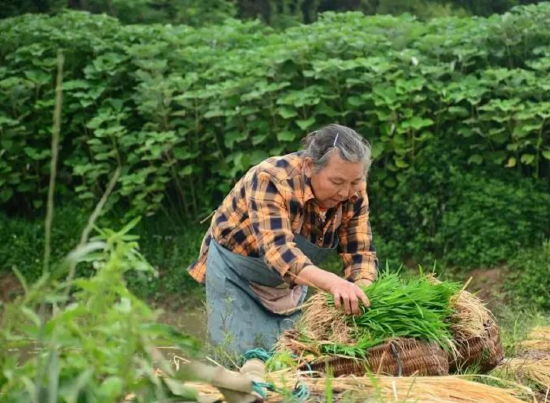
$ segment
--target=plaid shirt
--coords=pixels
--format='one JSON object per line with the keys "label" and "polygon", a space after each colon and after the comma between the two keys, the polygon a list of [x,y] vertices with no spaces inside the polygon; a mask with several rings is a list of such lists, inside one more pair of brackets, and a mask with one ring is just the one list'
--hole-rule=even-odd
{"label": "plaid shirt", "polygon": [[318,246],[323,248],[332,247],[339,237],[338,252],[343,262],[345,278],[351,281],[363,279],[374,281],[377,273],[378,262],[372,240],[372,234],[368,216],[368,201],[365,183],[361,191],[348,200],[326,211],[325,220],[314,196],[309,179],[303,173],[303,152],[297,152],[286,156],[270,158],[252,168],[235,186],[218,209],[212,219],[211,225],[204,238],[199,257],[188,269],[191,276],[201,283],[205,281],[207,254],[212,237],[222,246],[237,254],[254,257],[263,257],[267,266],[279,272],[287,283],[294,284],[294,279],[304,267],[313,264],[294,244],[294,234],[299,233]]}

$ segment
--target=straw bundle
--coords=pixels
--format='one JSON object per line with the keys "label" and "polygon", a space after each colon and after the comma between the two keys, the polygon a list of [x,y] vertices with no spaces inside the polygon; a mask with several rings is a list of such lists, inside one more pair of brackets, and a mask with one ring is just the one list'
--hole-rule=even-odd
{"label": "straw bundle", "polygon": [[550,357],[548,356],[541,359],[530,359],[514,358],[508,360],[498,369],[515,377],[521,384],[534,384],[537,388],[545,393],[550,386]]}
{"label": "straw bundle", "polygon": [[308,338],[315,340],[336,343],[348,344],[353,342],[352,333],[354,327],[348,324],[342,312],[333,306],[327,305],[327,294],[323,293],[318,293],[309,300],[306,308],[300,320],[299,326]]}
{"label": "straw bundle", "polygon": [[451,305],[455,311],[450,317],[451,324],[450,328],[456,341],[466,341],[476,337],[485,337],[486,333],[486,324],[493,320],[492,314],[485,306],[481,299],[467,291],[463,290],[451,298]]}
{"label": "straw bundle", "polygon": [[550,342],[550,326],[541,326],[533,328],[528,337],[529,339],[534,340],[545,340]]}
{"label": "straw bundle", "polygon": [[531,350],[535,350],[545,352],[550,352],[550,327],[535,327],[529,334],[527,339],[519,343],[519,347],[523,349]]}
{"label": "straw bundle", "polygon": [[288,351],[300,356],[307,352],[311,352],[317,355],[320,355],[319,345],[326,344],[349,344],[353,342],[351,334],[353,328],[347,324],[342,313],[334,307],[327,305],[327,298],[325,293],[319,293],[311,297],[304,308],[303,313],[295,329],[290,329],[283,332],[274,347],[275,351],[280,352]]}
{"label": "straw bundle", "polygon": [[546,340],[525,340],[519,343],[519,347],[522,349],[550,352],[550,341]]}
{"label": "straw bundle", "polygon": [[[451,324],[450,328],[458,354],[450,356],[450,371],[453,372],[460,369],[464,369],[472,365],[477,365],[480,372],[487,372],[496,367],[504,357],[504,351],[500,339],[500,332],[492,314],[486,307],[482,300],[473,294],[465,290],[467,283],[462,290],[451,298],[450,302],[454,312],[449,318]],[[430,280],[436,284],[441,282],[431,275]]]}
{"label": "straw bundle", "polygon": [[[326,390],[329,389],[334,397],[342,397],[350,401],[366,401],[399,402],[445,403],[523,403],[516,397],[526,390],[518,388],[502,389],[465,380],[460,378],[447,376],[443,377],[424,377],[420,378],[410,377],[352,377],[333,379],[326,378],[302,379],[297,375],[285,374],[279,378],[275,377],[271,380],[280,388],[292,387],[299,379],[312,391],[312,401],[326,396]],[[221,394],[212,386],[201,384],[187,384],[198,389],[200,393],[204,394],[213,399],[222,398]],[[270,391],[267,402],[277,402],[283,400],[283,396]]]}

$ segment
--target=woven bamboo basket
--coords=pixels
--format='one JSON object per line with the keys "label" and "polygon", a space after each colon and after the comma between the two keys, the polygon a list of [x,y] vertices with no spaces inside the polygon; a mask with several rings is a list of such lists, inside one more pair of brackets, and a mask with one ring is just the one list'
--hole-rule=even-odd
{"label": "woven bamboo basket", "polygon": [[466,368],[473,365],[477,365],[480,372],[487,372],[496,367],[504,359],[504,351],[501,342],[499,328],[493,321],[489,321],[484,325],[485,329],[485,334],[480,337],[474,337],[468,340],[462,341],[456,341],[456,346],[459,353],[456,358],[449,356],[449,371],[454,372],[457,370]]}
{"label": "woven bamboo basket", "polygon": [[380,375],[399,376],[440,376],[449,374],[449,363],[448,354],[434,343],[427,343],[412,339],[395,339],[367,350],[366,359],[359,359],[340,357],[328,357],[324,359],[319,359],[308,364],[302,365],[301,369],[314,371],[323,375],[329,367],[334,377],[349,375],[362,376],[370,372]]}

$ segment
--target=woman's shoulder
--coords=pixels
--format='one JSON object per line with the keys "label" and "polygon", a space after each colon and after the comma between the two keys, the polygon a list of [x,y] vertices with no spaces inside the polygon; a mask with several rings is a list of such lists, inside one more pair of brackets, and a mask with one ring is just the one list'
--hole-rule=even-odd
{"label": "woman's shoulder", "polygon": [[255,172],[259,174],[264,173],[269,175],[274,180],[278,182],[282,181],[286,181],[293,178],[298,175],[301,175],[303,163],[303,152],[299,151],[281,156],[277,156],[271,157],[263,161],[254,168]]}

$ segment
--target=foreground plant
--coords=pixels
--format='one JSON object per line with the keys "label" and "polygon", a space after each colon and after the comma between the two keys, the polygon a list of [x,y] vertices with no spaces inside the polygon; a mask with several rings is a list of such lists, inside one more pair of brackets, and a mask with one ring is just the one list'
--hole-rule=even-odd
{"label": "foreground plant", "polygon": [[[100,229],[100,235],[71,254],[63,266],[50,274],[46,274],[30,288],[20,276],[26,294],[16,301],[3,307],[0,331],[0,401],[5,402],[119,402],[129,398],[137,402],[196,400],[196,393],[178,381],[172,368],[165,363],[157,347],[164,345],[176,346],[189,356],[195,356],[199,350],[197,343],[191,338],[166,325],[156,323],[157,314],[127,290],[124,277],[129,271],[155,272],[139,253],[136,237],[127,233],[137,224],[137,219],[118,232]],[[95,268],[95,274],[89,278],[80,278],[73,280],[59,280],[73,263],[87,261]],[[165,377],[158,377],[155,373],[156,368],[162,369]]]}

